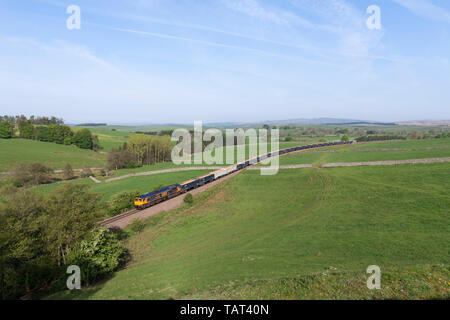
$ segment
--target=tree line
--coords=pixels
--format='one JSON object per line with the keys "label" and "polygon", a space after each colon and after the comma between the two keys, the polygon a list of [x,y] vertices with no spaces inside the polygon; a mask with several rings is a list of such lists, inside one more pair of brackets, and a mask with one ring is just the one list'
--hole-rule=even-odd
{"label": "tree line", "polygon": [[5,122],[0,122],[0,138],[7,139],[15,137],[14,130],[16,126],[18,129],[18,135],[20,138],[47,142],[53,142],[58,144],[73,145],[83,149],[100,150],[101,148],[99,143],[98,136],[92,134],[90,130],[86,129],[81,129],[74,132],[69,126],[60,124],[40,125],[34,125],[31,120],[21,120],[17,123]]}
{"label": "tree line", "polygon": [[27,117],[23,115],[19,115],[13,116],[3,115],[5,116],[0,116],[0,122],[7,122],[13,124],[17,124],[21,122],[29,122],[36,125],[49,125],[53,124],[56,125],[60,125],[64,124],[64,122],[62,118],[58,118],[53,116],[49,117],[41,116],[35,116],[33,115],[28,118]]}
{"label": "tree line", "polygon": [[366,136],[362,136],[355,139],[358,142],[375,141],[379,141],[398,140],[406,140],[406,137],[401,135],[381,135],[383,136],[377,135],[368,135]]}
{"label": "tree line", "polygon": [[108,154],[107,164],[107,168],[111,170],[117,170],[123,168],[130,168],[153,164],[161,162],[167,162],[171,160],[171,154],[173,146],[170,136],[157,136],[141,134],[137,134],[130,137],[127,143],[124,143],[123,147],[116,148],[112,148]]}

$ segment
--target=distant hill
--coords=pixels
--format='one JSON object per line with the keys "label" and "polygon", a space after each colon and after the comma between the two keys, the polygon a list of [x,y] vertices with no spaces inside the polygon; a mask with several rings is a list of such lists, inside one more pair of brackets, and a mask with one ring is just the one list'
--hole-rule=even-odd
{"label": "distant hill", "polygon": [[299,124],[331,124],[329,123],[336,124],[350,123],[359,122],[367,122],[363,120],[348,119],[332,118],[315,118],[311,119],[299,118],[297,119],[278,120],[276,121],[269,121],[263,122],[272,125],[278,125]]}
{"label": "distant hill", "polygon": [[422,126],[450,126],[450,120],[420,120],[416,121],[407,121],[395,122],[399,125],[403,125]]}
{"label": "distant hill", "polygon": [[83,124],[78,124],[75,126],[82,127],[92,127],[107,126],[107,124],[105,123],[81,123]]}

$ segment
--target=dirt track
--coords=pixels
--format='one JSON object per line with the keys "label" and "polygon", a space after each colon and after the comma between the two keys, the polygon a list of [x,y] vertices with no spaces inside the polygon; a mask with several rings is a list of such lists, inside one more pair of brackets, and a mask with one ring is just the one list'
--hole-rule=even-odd
{"label": "dirt track", "polygon": [[450,157],[445,158],[431,158],[419,159],[401,160],[381,161],[359,162],[337,163],[331,163],[323,164],[319,167],[344,167],[367,166],[372,166],[391,165],[410,164],[431,163],[435,163],[450,162]]}

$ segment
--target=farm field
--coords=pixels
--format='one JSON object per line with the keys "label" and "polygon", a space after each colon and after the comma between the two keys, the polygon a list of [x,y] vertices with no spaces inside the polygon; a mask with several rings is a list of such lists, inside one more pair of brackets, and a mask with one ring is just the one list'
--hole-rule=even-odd
{"label": "farm field", "polygon": [[109,130],[105,130],[94,128],[90,128],[90,131],[91,129],[93,135],[97,135],[99,139],[99,143],[103,149],[101,151],[107,152],[111,150],[113,148],[117,148],[122,146],[128,139],[128,138],[131,134],[127,132],[122,132]]}
{"label": "farm field", "polygon": [[399,141],[377,142],[360,143],[352,145],[348,145],[324,148],[319,150],[314,150],[292,154],[280,157],[280,165],[303,164],[310,164],[319,165],[324,163],[345,162],[375,161],[392,160],[402,160],[427,158],[450,157],[450,138],[444,139],[414,140]]}
{"label": "farm field", "polygon": [[26,163],[35,162],[39,162],[55,170],[64,168],[67,163],[71,164],[73,168],[94,167],[104,167],[106,163],[106,154],[103,154],[89,150],[85,150],[72,146],[61,145],[54,143],[20,139],[0,139],[0,172],[10,171],[13,167],[15,163],[21,162]]}
{"label": "farm field", "polygon": [[[449,298],[450,200],[450,163],[373,167],[282,170],[275,176],[262,176],[256,171],[245,171],[196,197],[192,208],[185,205],[179,209],[150,218],[144,231],[130,237],[126,244],[132,255],[132,260],[125,269],[117,272],[108,280],[99,285],[83,289],[77,293],[58,293],[48,298],[87,299],[178,299],[189,298],[266,299],[337,298]],[[373,263],[381,267],[383,285],[380,291],[369,291],[365,286],[366,268]]]}

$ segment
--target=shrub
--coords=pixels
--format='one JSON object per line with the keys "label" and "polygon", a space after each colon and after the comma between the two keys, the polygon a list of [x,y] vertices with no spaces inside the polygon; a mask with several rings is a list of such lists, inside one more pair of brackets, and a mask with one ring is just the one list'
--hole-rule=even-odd
{"label": "shrub", "polygon": [[134,219],[131,224],[130,226],[131,230],[132,230],[137,233],[141,232],[145,227],[145,223],[138,219]]}
{"label": "shrub", "polygon": [[188,193],[184,198],[184,202],[191,205],[192,204],[194,203],[194,199],[192,195],[193,194]]}
{"label": "shrub", "polygon": [[20,163],[15,166],[13,177],[13,181],[14,185],[18,187],[30,185],[42,184],[51,182],[52,180],[50,175],[53,171],[52,169],[45,166],[39,163],[35,163],[27,164]]}
{"label": "shrub", "polygon": [[81,177],[83,178],[87,178],[88,177],[93,176],[93,174],[90,168],[86,168],[82,169],[81,173]]}
{"label": "shrub", "polygon": [[81,280],[89,284],[102,278],[108,274],[118,269],[127,260],[127,252],[115,234],[107,229],[103,228],[98,228],[93,230],[87,239],[82,241],[76,249],[69,254],[68,265],[78,265],[81,270]]}
{"label": "shrub", "polygon": [[72,168],[70,164],[68,164],[64,167],[63,172],[63,177],[67,180],[73,179],[74,177],[74,173]]}
{"label": "shrub", "polygon": [[135,197],[141,194],[138,190],[134,190],[136,191],[125,191],[115,195],[111,198],[109,205],[109,211],[111,215],[116,215],[121,213],[127,210],[132,208],[134,204],[134,201],[133,203]]}

